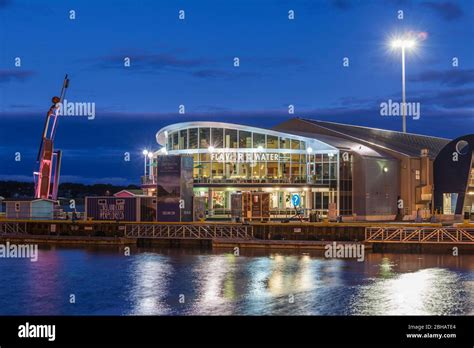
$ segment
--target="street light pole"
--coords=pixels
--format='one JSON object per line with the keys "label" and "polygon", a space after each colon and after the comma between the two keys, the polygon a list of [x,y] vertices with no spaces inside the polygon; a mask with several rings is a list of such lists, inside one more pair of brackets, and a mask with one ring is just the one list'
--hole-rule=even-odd
{"label": "street light pole", "polygon": [[405,68],[405,52],[407,48],[410,49],[415,48],[417,42],[408,38],[403,39],[396,39],[391,42],[392,49],[401,49],[402,59],[402,102],[401,106],[402,110],[402,120],[403,124],[402,127],[403,133],[407,133],[406,115],[407,111],[406,104],[406,91]]}
{"label": "street light pole", "polygon": [[405,45],[403,45],[402,48],[402,115],[403,121],[402,119],[403,125],[403,133],[407,133],[406,116],[406,101],[405,72]]}
{"label": "street light pole", "polygon": [[149,152],[146,149],[142,152],[144,156],[144,177],[146,180],[147,172],[147,156]]}
{"label": "street light pole", "polygon": [[153,152],[149,152],[148,154],[149,162],[149,178],[151,182],[153,178]]}

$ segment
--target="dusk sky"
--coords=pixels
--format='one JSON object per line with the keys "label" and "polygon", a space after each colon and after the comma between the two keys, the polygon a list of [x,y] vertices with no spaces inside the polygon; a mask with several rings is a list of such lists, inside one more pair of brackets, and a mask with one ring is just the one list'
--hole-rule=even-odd
{"label": "dusk sky", "polygon": [[[106,183],[119,184],[138,183],[143,171],[143,148],[156,149],[155,132],[168,124],[193,120],[210,120],[271,127],[291,117],[301,117],[396,130],[401,130],[401,117],[380,115],[380,102],[401,100],[401,53],[390,49],[388,44],[392,36],[409,33],[418,40],[416,49],[407,53],[406,71],[407,85],[407,101],[421,103],[420,120],[408,119],[408,132],[452,138],[474,132],[474,0],[456,1],[429,1],[391,0],[383,1],[307,0],[145,1],[39,1],[0,0],[0,180],[33,181],[32,172],[37,169],[36,157],[45,116],[53,96],[59,94],[64,74],[69,74],[70,86],[66,97],[67,101],[95,103],[96,114],[93,120],[78,116],[60,117],[55,147],[63,151],[62,182]],[[287,114],[290,103],[296,107],[294,115]],[[178,114],[179,104],[185,105],[186,114]],[[131,162],[124,161],[124,152],[131,152]],[[124,67],[124,57],[130,57],[130,67]],[[288,10],[294,10],[295,18],[288,20]],[[185,20],[178,19],[180,9],[185,11]],[[398,10],[403,10],[404,20],[397,19]],[[234,67],[234,57],[240,58],[240,67]],[[343,66],[344,57],[349,58],[349,66]],[[15,161],[16,152],[21,153],[21,161]],[[21,58],[21,66],[15,66],[16,58]],[[75,11],[75,19],[70,19],[70,10]],[[458,59],[458,66],[453,66],[453,57]]]}

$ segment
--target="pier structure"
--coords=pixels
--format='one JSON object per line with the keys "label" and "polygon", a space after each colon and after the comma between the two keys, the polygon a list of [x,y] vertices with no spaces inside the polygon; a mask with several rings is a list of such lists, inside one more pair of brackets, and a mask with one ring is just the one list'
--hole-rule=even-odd
{"label": "pier structure", "polygon": [[431,247],[438,246],[444,251],[457,245],[465,250],[474,251],[474,224],[468,224],[453,226],[444,226],[440,224],[386,224],[364,223],[257,223],[245,224],[225,222],[185,223],[145,223],[82,221],[42,221],[20,220],[0,220],[0,240],[26,240],[37,243],[110,244],[122,245],[127,244],[142,246],[163,245],[192,245],[194,240],[199,245],[209,245],[219,247],[277,248],[310,249],[323,249],[325,244],[335,241],[343,243],[362,243],[374,250],[396,250],[415,251],[437,249]]}

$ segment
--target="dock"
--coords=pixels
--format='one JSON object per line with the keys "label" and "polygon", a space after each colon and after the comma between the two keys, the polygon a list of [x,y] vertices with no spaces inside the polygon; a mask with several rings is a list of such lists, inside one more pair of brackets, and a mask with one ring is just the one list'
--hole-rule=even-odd
{"label": "dock", "polygon": [[369,222],[335,223],[324,222],[320,223],[299,222],[281,223],[274,222],[245,224],[228,222],[202,222],[178,223],[99,221],[29,220],[0,220],[0,240],[12,240],[35,243],[66,244],[129,245],[148,246],[156,245],[175,246],[185,246],[189,245],[208,246],[219,248],[237,246],[244,248],[290,249],[323,249],[327,243],[335,241],[343,243],[362,243],[369,249],[376,251],[403,250],[409,251],[432,250],[434,245],[441,246],[442,250],[458,246],[465,250],[474,251],[474,224],[462,224],[455,226],[444,226],[440,224],[423,223],[419,224],[397,223],[373,223]]}

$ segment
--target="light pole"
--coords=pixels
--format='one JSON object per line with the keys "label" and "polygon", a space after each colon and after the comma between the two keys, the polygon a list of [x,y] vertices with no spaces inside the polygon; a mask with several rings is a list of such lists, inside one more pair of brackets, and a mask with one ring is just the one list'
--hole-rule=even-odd
{"label": "light pole", "polygon": [[402,58],[402,106],[401,104],[402,110],[403,133],[407,133],[406,120],[406,104],[405,69],[405,49],[410,49],[415,47],[416,43],[413,39],[396,39],[391,42],[392,48],[396,49],[401,48]]}
{"label": "light pole", "polygon": [[147,156],[148,156],[149,160],[149,179],[152,180],[153,178],[152,161],[153,163],[153,152],[150,151]]}
{"label": "light pole", "polygon": [[144,176],[146,179],[147,173],[147,156],[149,153],[150,152],[146,149],[142,152],[144,156]]}

